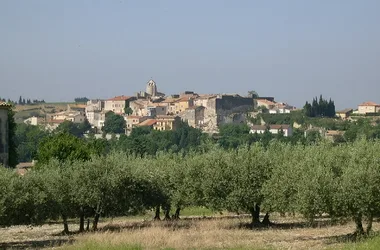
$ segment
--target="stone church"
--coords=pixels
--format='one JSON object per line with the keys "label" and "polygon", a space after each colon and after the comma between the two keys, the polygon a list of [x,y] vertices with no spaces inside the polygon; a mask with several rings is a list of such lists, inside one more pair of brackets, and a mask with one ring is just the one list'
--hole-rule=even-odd
{"label": "stone church", "polygon": [[6,166],[7,168],[8,164],[8,157],[9,159],[8,150],[8,109],[12,107],[9,104],[5,103],[0,103],[0,165]]}
{"label": "stone church", "polygon": [[163,97],[166,95],[164,93],[158,92],[158,90],[157,85],[154,80],[152,80],[152,79],[148,81],[146,87],[146,91],[141,91],[137,93],[136,94],[137,98],[153,98],[151,99]]}

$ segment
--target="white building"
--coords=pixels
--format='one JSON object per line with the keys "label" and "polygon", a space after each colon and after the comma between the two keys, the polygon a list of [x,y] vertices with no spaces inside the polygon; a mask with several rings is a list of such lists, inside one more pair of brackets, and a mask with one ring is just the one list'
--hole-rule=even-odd
{"label": "white building", "polygon": [[86,117],[89,122],[93,127],[100,128],[104,125],[105,118],[105,114],[106,112],[102,109],[104,109],[105,101],[101,100],[97,99],[99,100],[91,100],[87,102],[87,105],[85,109]]}
{"label": "white building", "polygon": [[269,113],[272,114],[280,114],[289,113],[294,110],[295,110],[295,107],[288,105],[290,104],[284,103],[279,102],[274,104],[273,108],[269,109]]}
{"label": "white building", "polygon": [[358,106],[358,114],[376,113],[380,112],[380,104],[379,104],[372,102],[366,102],[359,105]]}
{"label": "white building", "polygon": [[273,134],[280,134],[278,133],[282,130],[284,133],[284,135],[285,137],[292,136],[293,130],[291,126],[289,125],[283,124],[281,125],[252,125],[250,131],[250,133],[255,133],[262,134],[268,129],[269,132]]}
{"label": "white building", "polygon": [[38,118],[34,116],[29,118],[28,118],[25,120],[24,121],[25,124],[36,126],[38,125]]}

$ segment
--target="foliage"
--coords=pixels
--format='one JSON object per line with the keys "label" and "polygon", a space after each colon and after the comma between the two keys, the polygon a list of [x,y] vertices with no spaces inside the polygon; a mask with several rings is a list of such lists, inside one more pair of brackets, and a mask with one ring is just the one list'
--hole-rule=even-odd
{"label": "foliage", "polygon": [[[0,224],[5,225],[29,223],[37,224],[47,220],[61,217],[64,224],[65,232],[68,232],[67,219],[79,216],[82,231],[84,218],[93,218],[93,229],[96,230],[100,216],[111,217],[141,213],[148,209],[155,209],[158,220],[161,207],[165,212],[165,219],[178,219],[180,211],[186,207],[203,206],[218,211],[229,211],[252,214],[252,226],[260,225],[266,221],[260,221],[259,212],[300,213],[312,223],[315,218],[327,214],[333,219],[353,219],[356,224],[356,232],[359,234],[371,232],[371,223],[374,217],[380,215],[380,167],[378,156],[380,149],[380,141],[362,139],[337,145],[324,141],[317,140],[312,143],[286,143],[279,139],[272,140],[269,144],[258,142],[232,149],[226,149],[214,144],[204,151],[189,150],[185,152],[186,146],[175,153],[170,149],[166,152],[160,152],[139,154],[127,145],[137,139],[155,141],[156,131],[145,129],[138,129],[129,137],[122,138],[128,150],[121,152],[107,151],[101,144],[98,148],[91,139],[87,141],[68,134],[55,134],[46,138],[38,151],[40,167],[34,169],[23,176],[19,176],[9,169],[0,169]],[[182,134],[189,134],[188,128],[184,127],[178,134],[163,133],[159,135],[175,140],[180,144]],[[225,128],[222,133],[233,133],[244,128]],[[368,221],[365,231],[363,225],[364,220]],[[147,143],[145,149],[150,150]],[[169,214],[175,209],[174,215]]]}
{"label": "foliage", "polygon": [[295,122],[299,124],[302,124],[306,122],[306,120],[304,114],[300,111],[293,111],[290,113],[278,114],[274,114],[264,113],[258,114],[258,118],[259,118],[263,119],[266,124],[287,124],[291,125]]}
{"label": "foliage", "polygon": [[43,139],[49,135],[49,133],[40,127],[22,123],[17,125],[15,136],[15,143],[17,147],[18,162],[29,162],[33,160],[36,156],[39,144]]}
{"label": "foliage", "polygon": [[304,112],[307,117],[335,117],[335,105],[334,103],[331,99],[328,101],[324,99],[323,98],[321,94],[319,100],[315,97],[310,105],[307,101],[303,108]]}
{"label": "foliage", "polygon": [[41,142],[37,152],[37,159],[39,164],[43,164],[47,163],[52,159],[56,159],[61,162],[67,161],[72,162],[77,160],[84,161],[89,160],[91,152],[84,141],[74,136],[67,133],[60,133],[58,134],[54,134],[47,137]]}
{"label": "foliage", "polygon": [[254,99],[259,97],[258,93],[256,91],[252,90],[253,91],[248,91],[248,96],[252,97]]}
{"label": "foliage", "polygon": [[111,111],[107,113],[106,114],[104,125],[102,129],[104,133],[111,133],[120,134],[125,132],[126,121],[124,119],[121,115],[116,114]]}
{"label": "foliage", "polygon": [[90,100],[86,97],[78,97],[73,100],[77,103],[86,103]]}
{"label": "foliage", "polygon": [[14,168],[18,163],[18,157],[17,146],[15,141],[16,137],[16,130],[17,126],[14,119],[14,112],[12,109],[8,109],[8,150],[9,158],[8,163],[9,167]]}
{"label": "foliage", "polygon": [[60,133],[67,133],[73,135],[77,137],[83,137],[84,133],[90,130],[91,128],[91,126],[87,119],[85,119],[85,121],[81,123],[76,123],[67,120],[63,122],[56,128],[55,132]]}
{"label": "foliage", "polygon": [[125,107],[124,111],[126,115],[131,115],[133,112],[133,110],[129,107]]}

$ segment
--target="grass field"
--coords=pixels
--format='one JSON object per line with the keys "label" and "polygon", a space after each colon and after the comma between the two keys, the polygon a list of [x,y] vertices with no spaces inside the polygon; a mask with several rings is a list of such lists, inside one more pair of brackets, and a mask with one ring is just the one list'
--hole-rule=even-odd
{"label": "grass field", "polygon": [[[275,224],[270,228],[256,229],[252,230],[247,226],[250,219],[245,217],[229,219],[225,218],[211,219],[192,219],[183,216],[180,221],[153,221],[148,217],[135,217],[107,219],[100,222],[100,231],[80,234],[74,233],[68,236],[62,235],[62,224],[53,222],[39,227],[17,226],[0,229],[0,249],[39,249],[43,248],[68,250],[81,249],[103,249],[107,250],[130,249],[345,249],[380,249],[380,237],[375,237],[355,243],[351,242],[349,235],[354,231],[354,223],[349,223],[338,225],[331,225],[328,219],[322,219],[313,227],[308,226],[300,217],[280,217],[272,216],[272,220]],[[194,208],[186,212],[190,214],[192,210],[206,214],[212,212],[205,210]],[[374,231],[380,231],[380,222],[374,222]],[[78,223],[70,225],[70,229],[74,232],[78,229]]]}

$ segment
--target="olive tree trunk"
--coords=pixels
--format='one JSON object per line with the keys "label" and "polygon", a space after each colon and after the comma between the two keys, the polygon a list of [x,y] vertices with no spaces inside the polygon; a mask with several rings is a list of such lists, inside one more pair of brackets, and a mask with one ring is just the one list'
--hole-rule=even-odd
{"label": "olive tree trunk", "polygon": [[93,223],[92,230],[95,231],[97,230],[97,228],[100,216],[101,210],[101,206],[100,202],[98,202],[97,207],[96,209]]}
{"label": "olive tree trunk", "polygon": [[373,218],[373,214],[372,213],[368,215],[367,220],[367,224],[366,233],[369,234],[371,233],[372,229]]}
{"label": "olive tree trunk", "polygon": [[166,205],[168,206],[163,207],[164,211],[164,220],[171,220],[170,213],[170,209],[171,209],[170,205]]}
{"label": "olive tree trunk", "polygon": [[160,206],[158,206],[160,205],[156,206],[155,211],[154,221],[155,220],[160,220]]}
{"label": "olive tree trunk", "polygon": [[63,233],[65,234],[69,234],[69,229],[68,225],[67,216],[65,213],[62,213],[62,216],[64,228]]}
{"label": "olive tree trunk", "polygon": [[355,216],[354,217],[354,221],[356,225],[356,227],[355,234],[359,235],[363,235],[364,233],[364,231],[362,221],[362,214],[360,213]]}
{"label": "olive tree trunk", "polygon": [[80,216],[79,228],[79,232],[84,232],[84,226],[85,220],[85,216],[83,207],[80,207],[80,211],[79,218]]}
{"label": "olive tree trunk", "polygon": [[260,207],[257,203],[255,206],[250,209],[251,217],[252,215],[252,220],[251,224],[252,226],[259,225],[261,224],[260,219]]}
{"label": "olive tree trunk", "polygon": [[181,209],[178,205],[173,216],[173,219],[177,220],[181,218],[180,217],[179,218]]}

